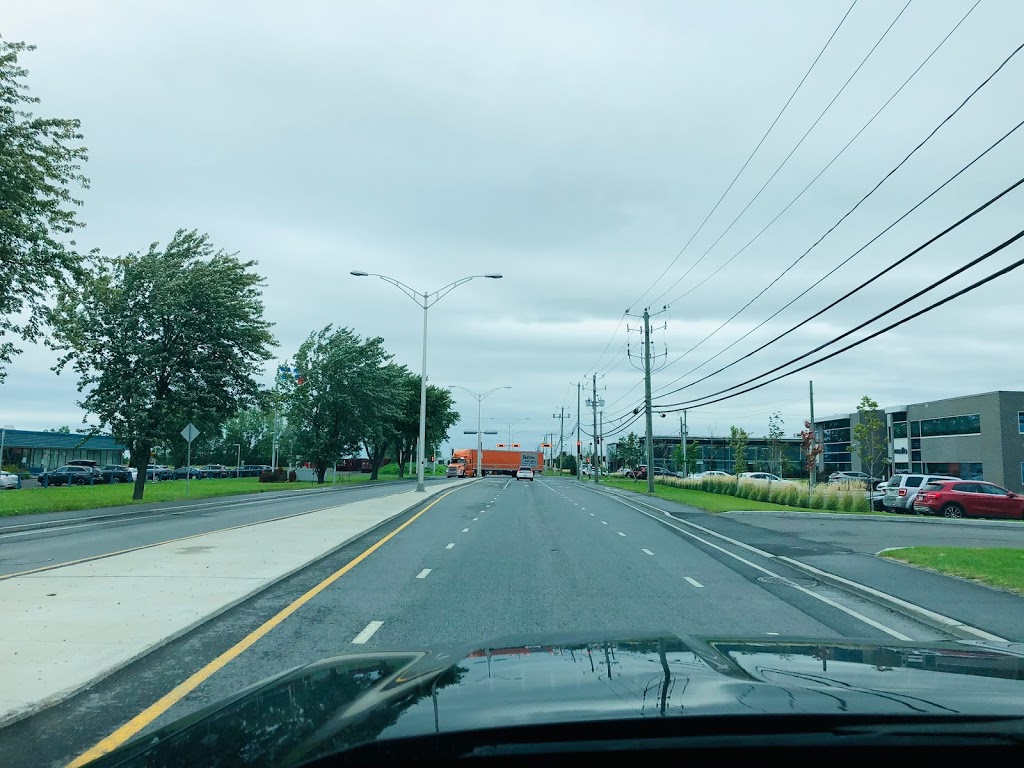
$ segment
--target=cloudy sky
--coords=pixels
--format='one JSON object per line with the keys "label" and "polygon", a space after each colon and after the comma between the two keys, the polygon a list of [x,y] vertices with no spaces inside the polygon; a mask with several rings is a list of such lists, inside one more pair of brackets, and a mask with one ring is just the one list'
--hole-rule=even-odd
{"label": "cloudy sky", "polygon": [[[818,416],[852,410],[863,393],[889,405],[1023,386],[1021,269],[819,366],[721,403],[700,408],[701,398],[745,381],[832,339],[1016,234],[1024,201],[1021,188],[812,323],[716,376],[669,395],[759,346],[882,269],[1017,180],[1024,165],[1024,128],[820,284],[816,282],[1024,119],[1024,52],[1014,58],[891,177],[786,275],[719,331],[720,327],[829,230],[1016,49],[1024,23],[1024,6],[1016,0],[983,0],[839,158],[770,227],[764,229],[831,161],[974,6],[974,0],[912,0],[859,0],[717,210],[701,226],[851,7],[849,0],[790,2],[527,2],[115,2],[111,0],[15,0],[5,3],[3,37],[39,46],[25,61],[41,113],[81,118],[90,156],[79,244],[112,255],[167,241],[178,227],[205,230],[217,245],[258,261],[282,358],[291,354],[310,331],[331,323],[384,339],[398,361],[419,370],[423,316],[411,300],[379,279],[350,277],[350,269],[384,273],[426,291],[467,275],[501,271],[501,281],[474,280],[430,309],[428,377],[435,384],[482,391],[510,385],[484,400],[484,427],[533,448],[559,423],[550,416],[565,406],[567,431],[576,424],[576,384],[596,374],[607,425],[623,425],[643,398],[636,316],[648,305],[656,314],[654,382],[657,432],[674,432],[685,400],[691,434],[726,433],[733,423],[763,436],[769,413],[779,410],[792,434],[807,417],[807,381],[813,378]],[[30,429],[82,423],[73,378],[52,374],[53,353],[30,347],[15,362],[0,394],[2,422]],[[855,336],[854,340],[1024,257],[1020,241]],[[462,430],[476,428],[476,399],[456,388],[463,421],[451,431],[454,447],[472,445]]]}

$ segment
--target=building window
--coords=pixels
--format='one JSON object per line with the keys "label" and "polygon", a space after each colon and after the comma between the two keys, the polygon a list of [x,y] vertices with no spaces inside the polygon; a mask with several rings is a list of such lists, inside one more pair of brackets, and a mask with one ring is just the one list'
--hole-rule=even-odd
{"label": "building window", "polygon": [[893,423],[893,438],[905,438],[908,436],[907,423],[905,422],[900,422],[898,423]]}
{"label": "building window", "polygon": [[915,421],[911,423],[911,437],[921,437],[921,421]]}
{"label": "building window", "polygon": [[923,472],[934,474],[938,474],[961,478],[967,480],[984,480],[983,473],[983,464],[980,462],[927,462],[923,464]]}
{"label": "building window", "polygon": [[977,434],[981,432],[979,414],[957,416],[920,420],[921,437],[951,436],[956,435]]}
{"label": "building window", "polygon": [[1024,434],[1024,411],[1018,411],[1018,428],[1020,434]]}

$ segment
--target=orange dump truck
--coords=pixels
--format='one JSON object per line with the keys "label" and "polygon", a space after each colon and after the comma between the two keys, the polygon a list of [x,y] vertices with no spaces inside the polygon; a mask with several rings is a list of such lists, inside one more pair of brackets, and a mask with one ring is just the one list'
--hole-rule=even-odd
{"label": "orange dump truck", "polygon": [[477,462],[477,451],[473,449],[455,449],[448,464],[446,477],[475,477],[481,475],[506,475],[513,476],[521,466],[528,466],[538,474],[543,471],[543,452],[537,451],[502,450],[482,450],[482,473],[478,473]]}

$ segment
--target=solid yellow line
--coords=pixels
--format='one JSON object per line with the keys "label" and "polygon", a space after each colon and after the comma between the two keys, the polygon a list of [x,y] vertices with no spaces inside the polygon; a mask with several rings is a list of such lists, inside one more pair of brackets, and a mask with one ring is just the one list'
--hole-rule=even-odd
{"label": "solid yellow line", "polygon": [[440,496],[400,526],[379,540],[347,564],[312,588],[229,649],[203,667],[147,708],[71,762],[67,768],[78,768],[120,746],[154,721],[210,677],[240,655],[305,604],[356,566],[448,495],[455,492],[457,488]]}

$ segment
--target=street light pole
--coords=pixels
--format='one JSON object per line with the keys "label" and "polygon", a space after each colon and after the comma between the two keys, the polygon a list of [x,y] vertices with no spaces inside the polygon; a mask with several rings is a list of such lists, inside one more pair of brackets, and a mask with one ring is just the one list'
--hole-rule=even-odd
{"label": "street light pole", "polygon": [[236,465],[236,479],[240,478],[240,443],[231,444],[237,448]]}
{"label": "street light pole", "polygon": [[423,330],[422,353],[419,433],[417,449],[417,480],[416,491],[425,493],[424,468],[426,417],[426,394],[427,380],[426,376],[427,352],[427,314],[430,307],[457,287],[478,277],[500,279],[503,275],[496,273],[467,276],[459,279],[433,292],[418,292],[398,280],[381,274],[352,270],[350,274],[357,277],[375,276],[397,287],[423,308]]}
{"label": "street light pole", "polygon": [[478,421],[476,434],[478,438],[476,472],[479,477],[483,477],[482,456],[482,400],[491,394],[502,389],[511,389],[511,386],[503,386],[494,388],[482,394],[479,394],[467,388],[460,385],[452,385],[457,388],[462,389],[470,394],[478,400]]}

